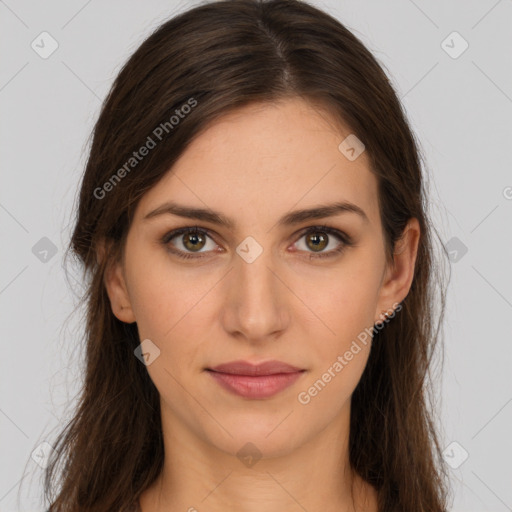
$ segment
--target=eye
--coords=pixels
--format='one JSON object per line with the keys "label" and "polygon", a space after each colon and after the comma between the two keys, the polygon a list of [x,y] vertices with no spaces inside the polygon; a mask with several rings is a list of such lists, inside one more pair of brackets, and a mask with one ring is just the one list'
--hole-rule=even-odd
{"label": "eye", "polygon": [[[202,255],[195,256],[193,253],[199,253],[214,251],[217,245],[211,238],[206,231],[196,227],[188,227],[175,230],[165,235],[161,242],[173,253],[183,258],[187,258],[202,257]],[[208,238],[212,243],[208,248]],[[174,238],[177,242],[172,242]],[[206,247],[206,250],[201,250]]]}
{"label": "eye", "polygon": [[[336,229],[325,226],[315,226],[309,228],[304,232],[298,242],[296,242],[297,248],[302,251],[309,252],[309,259],[317,258],[332,257],[342,253],[346,247],[354,245],[352,239],[346,234]],[[305,237],[305,243],[300,245],[300,241]],[[330,250],[325,251],[323,250],[330,246]],[[338,241],[337,245],[334,240]]]}
{"label": "eye", "polygon": [[[299,240],[295,243],[297,251],[310,253],[306,256],[310,259],[318,258],[333,257],[343,252],[346,247],[354,245],[352,239],[346,234],[336,229],[325,226],[315,226],[308,228],[301,233]],[[189,227],[179,228],[168,233],[162,238],[161,242],[170,252],[184,259],[205,257],[209,252],[217,252],[218,245],[214,241],[208,233],[208,231],[195,226]],[[300,244],[301,238],[305,238],[305,244]],[[324,251],[328,246],[333,246],[330,250]],[[338,241],[338,244],[334,243],[333,239]]]}

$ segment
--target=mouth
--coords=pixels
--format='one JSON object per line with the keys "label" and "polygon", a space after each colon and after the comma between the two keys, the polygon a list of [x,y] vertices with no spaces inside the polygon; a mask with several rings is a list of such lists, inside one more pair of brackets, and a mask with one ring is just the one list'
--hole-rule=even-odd
{"label": "mouth", "polygon": [[249,399],[262,399],[274,396],[287,388],[297,381],[306,371],[306,370],[278,361],[270,361],[256,365],[245,361],[234,361],[234,362],[222,364],[206,370],[219,385],[224,389],[236,395]]}

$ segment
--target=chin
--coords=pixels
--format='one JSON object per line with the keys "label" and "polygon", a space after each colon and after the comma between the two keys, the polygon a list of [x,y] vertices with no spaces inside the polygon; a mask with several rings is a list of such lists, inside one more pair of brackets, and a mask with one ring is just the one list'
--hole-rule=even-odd
{"label": "chin", "polygon": [[[297,447],[306,442],[304,425],[300,425],[295,421],[282,420],[287,416],[280,414],[277,421],[250,418],[239,418],[235,421],[224,423],[231,436],[223,430],[216,430],[215,435],[209,439],[209,443],[224,452],[240,459],[246,456],[253,459],[266,458],[274,458],[284,456],[294,451]],[[288,419],[292,419],[292,413]]]}

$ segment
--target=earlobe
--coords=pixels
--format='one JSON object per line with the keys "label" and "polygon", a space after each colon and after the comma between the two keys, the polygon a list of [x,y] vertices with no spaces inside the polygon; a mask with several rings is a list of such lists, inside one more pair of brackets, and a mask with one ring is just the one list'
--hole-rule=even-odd
{"label": "earlobe", "polygon": [[[131,305],[122,266],[120,262],[116,261],[106,265],[103,281],[110,301],[113,314],[121,321],[127,323],[132,323],[136,321]],[[102,261],[105,256],[105,248],[103,243],[98,244],[97,256],[98,264]]]}

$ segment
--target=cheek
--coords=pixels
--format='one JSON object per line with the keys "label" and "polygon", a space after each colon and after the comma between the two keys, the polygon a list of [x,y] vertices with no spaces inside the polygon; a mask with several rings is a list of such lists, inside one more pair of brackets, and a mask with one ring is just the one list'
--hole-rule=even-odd
{"label": "cheek", "polygon": [[177,265],[171,265],[165,258],[160,257],[146,260],[147,264],[137,268],[138,259],[134,257],[130,267],[127,262],[128,277],[130,284],[130,299],[136,319],[140,339],[150,339],[160,348],[162,359],[168,368],[183,366],[184,362],[193,362],[195,356],[203,344],[208,342],[209,328],[214,322],[214,308],[212,288],[215,284],[214,276],[199,278],[193,270],[180,269]]}
{"label": "cheek", "polygon": [[346,259],[337,271],[316,281],[318,285],[308,295],[308,303],[325,325],[320,325],[322,336],[314,336],[318,341],[311,352],[312,360],[312,374],[303,391],[316,403],[315,407],[331,407],[341,406],[349,398],[359,381],[366,365],[371,347],[375,310],[377,302],[380,282],[382,261],[377,258],[378,252],[360,250],[358,254]]}
{"label": "cheek", "polygon": [[[159,247],[153,247],[149,242],[143,243],[134,236],[133,240],[128,240],[126,251],[126,259],[125,264],[130,301],[141,337],[159,339],[177,323],[179,314],[188,298],[181,273],[175,270],[171,273],[172,267],[169,263],[166,253]],[[139,238],[145,239],[139,233]]]}
{"label": "cheek", "polygon": [[373,326],[375,310],[378,298],[380,279],[381,275],[379,271],[380,263],[373,258],[358,255],[345,262],[336,272],[317,277],[314,288],[311,288],[306,296],[311,310],[325,323],[323,330],[326,337],[331,340],[329,347],[341,350],[367,328]]}
{"label": "cheek", "polygon": [[310,346],[311,370],[310,377],[301,388],[302,395],[298,397],[300,404],[308,403],[312,406],[309,412],[315,411],[327,418],[333,418],[349,399],[360,380],[369,356],[372,340],[373,319],[375,304],[375,280],[371,274],[363,275],[354,273],[353,275],[341,275],[336,285],[330,284],[328,297],[319,294],[309,297],[312,301],[316,299],[315,306],[319,316],[329,328],[323,328],[324,336],[310,336],[317,341],[314,346]]}
{"label": "cheek", "polygon": [[166,332],[170,331],[177,320],[177,316],[183,300],[180,302],[175,288],[168,285],[161,275],[154,268],[148,270],[142,275],[137,278],[132,280],[132,287],[130,291],[131,301],[139,331],[141,337],[153,339],[161,341]]}

